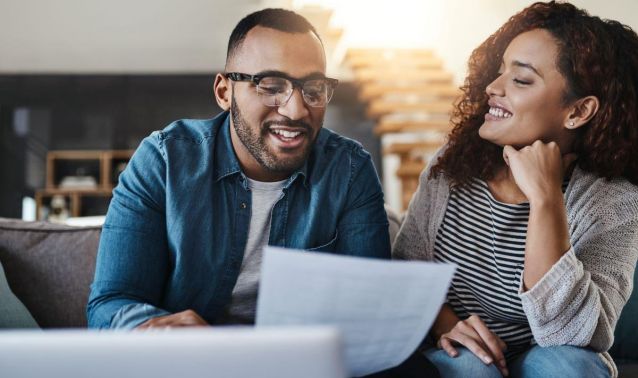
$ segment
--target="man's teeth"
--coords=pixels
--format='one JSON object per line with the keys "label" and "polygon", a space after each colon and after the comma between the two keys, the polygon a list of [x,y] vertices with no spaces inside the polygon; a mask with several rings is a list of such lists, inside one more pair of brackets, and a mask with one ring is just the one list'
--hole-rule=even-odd
{"label": "man's teeth", "polygon": [[295,132],[288,131],[284,130],[280,130],[276,129],[271,131],[274,132],[272,133],[279,135],[280,135],[286,138],[294,138],[298,136],[298,135],[302,133],[297,131]]}
{"label": "man's teeth", "polygon": [[509,118],[513,115],[512,114],[500,108],[492,107],[491,106],[488,113],[496,117],[503,118]]}

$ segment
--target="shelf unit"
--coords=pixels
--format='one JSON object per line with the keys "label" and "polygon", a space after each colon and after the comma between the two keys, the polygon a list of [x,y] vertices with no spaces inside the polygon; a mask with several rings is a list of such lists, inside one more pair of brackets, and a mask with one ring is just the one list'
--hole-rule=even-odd
{"label": "shelf unit", "polygon": [[[122,163],[127,163],[135,150],[66,150],[64,151],[51,151],[47,154],[46,167],[46,187],[36,191],[35,196],[36,201],[37,219],[46,220],[43,211],[44,207],[48,206],[52,198],[59,195],[65,197],[68,205],[68,212],[70,217],[77,217],[85,215],[85,202],[93,197],[103,201],[106,209],[112,195],[112,191],[116,184],[119,171],[118,166]],[[68,188],[60,187],[60,181],[75,169],[76,172],[81,171],[83,176],[92,176],[98,184],[94,187],[84,187]]]}

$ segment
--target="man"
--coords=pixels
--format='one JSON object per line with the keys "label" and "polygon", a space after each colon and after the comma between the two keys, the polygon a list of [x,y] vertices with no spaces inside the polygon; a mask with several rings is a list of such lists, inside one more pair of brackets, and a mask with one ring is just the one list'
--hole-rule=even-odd
{"label": "man", "polygon": [[212,120],[180,120],[144,139],[120,178],[104,224],[87,312],[90,328],[142,328],[254,323],[262,246],[269,245],[379,258],[390,258],[388,226],[380,184],[369,155],[359,144],[322,128],[325,109],[338,82],[325,76],[326,60],[321,40],[313,27],[302,17],[290,11],[279,9],[266,9],[247,16],[235,28],[230,37],[225,72],[216,76],[214,90],[217,102],[225,111]]}

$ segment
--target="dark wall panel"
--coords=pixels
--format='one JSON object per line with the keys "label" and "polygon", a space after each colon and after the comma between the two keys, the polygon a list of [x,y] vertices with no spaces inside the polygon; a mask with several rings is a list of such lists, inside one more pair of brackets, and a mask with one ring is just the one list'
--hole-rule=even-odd
{"label": "dark wall panel", "polygon": [[[44,183],[44,161],[48,150],[77,149],[134,149],[144,137],[179,118],[211,118],[221,110],[215,103],[212,86],[215,75],[0,75],[0,217],[21,217],[21,197],[30,196]],[[338,88],[326,115],[325,126],[346,136],[359,140],[374,156],[376,167],[380,168],[379,142],[372,134],[372,123],[364,118],[364,105],[356,101],[356,87],[344,82]]]}

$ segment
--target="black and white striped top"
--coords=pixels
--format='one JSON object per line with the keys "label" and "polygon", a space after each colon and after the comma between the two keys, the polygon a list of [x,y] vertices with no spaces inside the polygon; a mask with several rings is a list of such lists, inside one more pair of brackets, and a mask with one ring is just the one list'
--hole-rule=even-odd
{"label": "black and white striped top", "polygon": [[[463,188],[452,188],[443,221],[436,236],[434,257],[435,261],[456,263],[458,267],[448,294],[447,302],[462,320],[472,315],[478,315],[493,332],[497,334],[508,346],[506,356],[510,357],[528,348],[534,340],[518,294],[519,285],[524,265],[525,243],[529,212],[529,203],[508,204],[497,201],[490,192],[486,183],[475,179],[471,184]],[[566,179],[563,184],[563,192],[569,181]]]}

